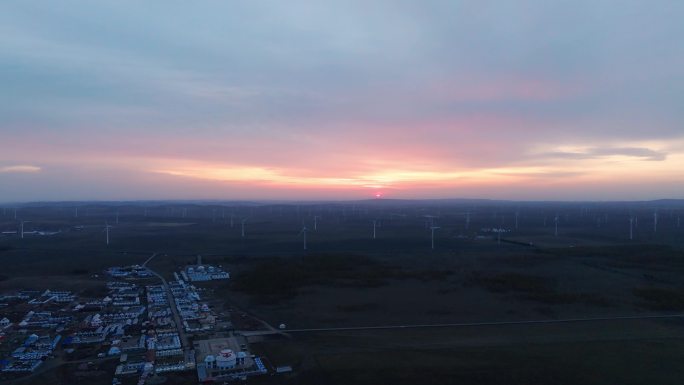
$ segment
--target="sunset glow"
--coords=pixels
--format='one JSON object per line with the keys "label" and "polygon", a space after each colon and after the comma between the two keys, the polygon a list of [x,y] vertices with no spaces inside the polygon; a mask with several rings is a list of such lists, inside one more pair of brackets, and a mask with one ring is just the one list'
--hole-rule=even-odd
{"label": "sunset glow", "polygon": [[130,13],[131,4],[75,1],[66,5],[27,1],[0,4],[1,81],[0,130],[0,201],[68,199],[286,199],[443,198],[467,197],[513,199],[645,199],[682,197],[684,189],[684,110],[681,105],[683,50],[682,42],[684,7],[676,3],[613,6],[584,2],[552,6],[542,2],[500,4],[492,8],[478,2],[359,3],[242,1],[211,5],[151,2]]}

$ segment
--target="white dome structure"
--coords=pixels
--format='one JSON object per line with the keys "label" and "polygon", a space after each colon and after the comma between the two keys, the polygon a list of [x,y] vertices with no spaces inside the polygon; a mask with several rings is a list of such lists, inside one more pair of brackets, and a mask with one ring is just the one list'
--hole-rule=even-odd
{"label": "white dome structure", "polygon": [[220,353],[216,358],[216,364],[219,369],[230,369],[235,367],[236,363],[237,357],[232,350],[228,349],[223,349]]}

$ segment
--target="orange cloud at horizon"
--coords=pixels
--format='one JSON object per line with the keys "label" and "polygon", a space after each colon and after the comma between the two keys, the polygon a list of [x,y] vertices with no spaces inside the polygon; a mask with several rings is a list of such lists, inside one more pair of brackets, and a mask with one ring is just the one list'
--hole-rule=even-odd
{"label": "orange cloud at horizon", "polygon": [[[43,141],[39,147],[26,139],[26,143],[8,148],[6,153],[13,162],[6,165],[33,164],[42,172],[11,173],[37,179],[53,180],[60,173],[71,175],[60,179],[66,181],[87,176],[92,183],[80,183],[80,190],[93,196],[110,196],[100,192],[94,193],[94,184],[103,189],[108,184],[115,184],[123,190],[135,186],[150,197],[171,197],[181,199],[185,197],[254,199],[333,198],[349,199],[374,196],[376,191],[382,191],[384,197],[418,198],[467,197],[509,199],[550,199],[582,197],[598,198],[614,196],[618,198],[681,197],[675,186],[684,182],[684,139],[665,141],[599,141],[579,140],[555,145],[538,141],[512,144],[507,140],[493,141],[477,138],[455,141],[450,137],[435,142],[421,142],[419,133],[390,136],[383,129],[362,135],[357,141],[343,142],[342,138],[314,141],[295,147],[273,141],[260,145],[259,141],[227,141],[225,137],[211,141],[195,136],[190,142],[168,137],[152,142],[148,137],[131,147],[106,136],[95,141],[108,146],[84,146]],[[194,150],[174,155],[177,149],[186,147]],[[448,133],[447,125],[440,125],[439,135]],[[28,154],[21,149],[29,147],[36,152]],[[200,152],[202,143],[206,144],[207,152]],[[665,186],[659,193],[658,186]]]}
{"label": "orange cloud at horizon", "polygon": [[547,161],[545,165],[527,165],[500,167],[451,169],[443,166],[431,170],[412,168],[399,162],[394,166],[377,167],[371,170],[355,171],[351,170],[345,171],[340,177],[330,176],[325,169],[317,169],[306,175],[301,175],[298,171],[284,168],[176,161],[172,167],[148,169],[149,172],[177,177],[219,182],[233,182],[287,188],[314,189],[318,188],[337,189],[346,189],[351,188],[403,190],[432,188],[436,189],[474,187],[493,187],[527,183],[539,185],[572,185],[616,183],[635,181],[648,182],[671,179],[673,175],[684,176],[678,165],[684,164],[684,154],[673,154],[665,161],[650,161],[622,155],[610,155],[595,159],[582,159],[570,161],[554,160]]}

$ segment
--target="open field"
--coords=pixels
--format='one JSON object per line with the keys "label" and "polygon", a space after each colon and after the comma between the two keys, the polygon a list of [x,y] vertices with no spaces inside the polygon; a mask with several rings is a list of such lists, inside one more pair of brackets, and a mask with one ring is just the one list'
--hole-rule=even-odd
{"label": "open field", "polygon": [[[222,266],[231,272],[230,281],[201,283],[222,305],[239,309],[275,325],[285,324],[288,329],[510,321],[684,313],[684,231],[678,220],[684,209],[682,202],[556,204],[495,202],[415,202],[370,201],[351,204],[167,204],[147,205],[91,204],[79,206],[78,218],[73,206],[20,206],[16,222],[11,208],[0,217],[1,231],[16,231],[18,220],[26,220],[25,231],[61,231],[55,235],[9,234],[0,237],[0,290],[59,288],[77,291],[97,290],[98,276],[108,266],[141,264],[154,253],[158,253],[148,266],[167,277],[202,254],[203,262]],[[684,324],[679,320],[622,320],[576,324],[497,326],[394,331],[355,331],[292,335],[288,338],[258,342],[257,346],[278,364],[296,366],[293,383],[381,383],[647,383],[675,383],[684,377],[681,371]],[[628,218],[640,218],[630,241]],[[437,226],[434,251],[431,247],[430,225]],[[104,223],[110,224],[110,245],[105,245]],[[303,250],[302,225],[307,227],[307,250]],[[660,220],[654,229],[653,212],[657,208]],[[245,219],[245,237],[240,234]]]}
{"label": "open field", "polygon": [[684,372],[678,361],[683,358],[684,331],[681,319],[669,321],[623,321],[557,325],[518,325],[452,328],[446,329],[337,332],[333,333],[298,335],[291,340],[262,341],[256,345],[278,365],[294,365],[302,374],[291,379],[291,383],[368,384],[381,383],[408,384],[412,383],[441,384],[475,383],[480,384],[519,384],[542,383],[567,384],[640,384],[644,383],[675,384],[683,378]]}

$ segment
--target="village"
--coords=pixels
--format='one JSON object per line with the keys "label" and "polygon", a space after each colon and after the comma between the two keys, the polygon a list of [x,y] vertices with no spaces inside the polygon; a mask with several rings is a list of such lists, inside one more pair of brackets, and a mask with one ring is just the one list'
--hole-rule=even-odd
{"label": "village", "polygon": [[91,298],[68,291],[54,290],[37,291],[29,289],[0,294],[0,372],[0,382],[11,383],[63,364],[77,364],[75,378],[85,378],[102,372],[102,367],[113,368],[110,372],[112,384],[150,384],[163,383],[168,376],[193,374],[198,382],[229,383],[267,374],[288,373],[292,369],[288,367],[273,368],[265,358],[250,353],[248,334],[259,329],[275,333],[279,332],[262,321],[240,322],[249,330],[236,330],[232,321],[235,310],[226,307],[224,302],[211,296],[212,290],[197,287],[195,283],[230,279],[230,274],[221,267],[202,263],[199,255],[196,264],[185,266],[173,273],[173,280],[168,280],[143,265],[109,267],[100,277],[107,294],[99,298]]}

